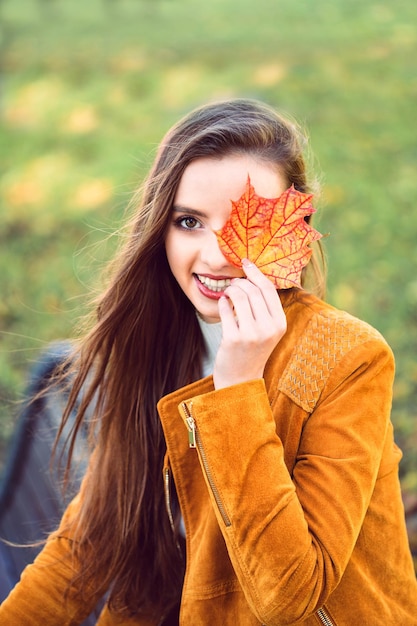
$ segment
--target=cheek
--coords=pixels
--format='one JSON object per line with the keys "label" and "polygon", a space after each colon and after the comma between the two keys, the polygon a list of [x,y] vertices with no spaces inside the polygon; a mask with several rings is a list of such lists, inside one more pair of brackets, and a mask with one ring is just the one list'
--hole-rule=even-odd
{"label": "cheek", "polygon": [[192,256],[190,241],[179,231],[175,229],[171,229],[168,233],[165,243],[165,247],[168,263],[173,274],[177,276],[187,264]]}
{"label": "cheek", "polygon": [[173,226],[171,226],[168,231],[165,240],[165,248],[168,255],[172,256],[175,250],[179,249],[181,245],[180,243],[181,237],[181,233],[178,229]]}

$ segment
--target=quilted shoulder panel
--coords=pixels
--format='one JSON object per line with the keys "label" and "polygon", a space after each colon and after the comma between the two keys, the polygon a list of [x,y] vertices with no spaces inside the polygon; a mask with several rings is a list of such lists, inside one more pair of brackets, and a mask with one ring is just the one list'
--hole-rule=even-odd
{"label": "quilted shoulder panel", "polygon": [[314,315],[305,329],[294,350],[279,382],[279,390],[285,394],[301,408],[310,413],[314,410],[323,389],[332,371],[340,360],[353,348],[371,339],[383,340],[379,332],[364,322],[346,313],[331,309],[322,314]]}

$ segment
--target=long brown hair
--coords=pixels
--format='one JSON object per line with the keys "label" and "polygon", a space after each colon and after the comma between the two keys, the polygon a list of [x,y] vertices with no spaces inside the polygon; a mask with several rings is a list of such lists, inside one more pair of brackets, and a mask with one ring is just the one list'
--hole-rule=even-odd
{"label": "long brown hair", "polygon": [[[172,275],[167,262],[164,244],[174,198],[181,177],[189,162],[201,157],[219,157],[234,153],[247,153],[266,162],[276,164],[298,190],[309,192],[304,157],[305,139],[295,124],[279,116],[273,109],[256,101],[240,99],[206,105],[192,112],[174,126],[162,141],[153,166],[140,194],[136,198],[129,236],[113,265],[108,287],[97,303],[94,325],[78,345],[72,357],[70,396],[62,424],[74,410],[77,414],[70,449],[89,408],[93,415],[91,429],[94,451],[79,510],[69,523],[80,568],[74,583],[75,587],[109,589],[109,604],[116,610],[133,614],[143,612],[161,617],[180,599],[184,564],[165,509],[162,470],[163,458],[166,447],[156,407],[157,402],[162,396],[199,378],[204,346],[193,307],[181,290]],[[317,285],[323,284],[321,273],[313,265]]]}

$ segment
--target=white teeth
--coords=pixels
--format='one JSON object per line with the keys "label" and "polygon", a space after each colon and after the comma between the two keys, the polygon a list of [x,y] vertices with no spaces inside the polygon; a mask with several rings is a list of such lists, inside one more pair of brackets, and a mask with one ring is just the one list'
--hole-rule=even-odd
{"label": "white teeth", "polygon": [[201,275],[197,275],[197,276],[201,283],[202,283],[212,291],[216,292],[220,292],[222,291],[231,284],[231,279],[223,279],[217,280],[206,277]]}

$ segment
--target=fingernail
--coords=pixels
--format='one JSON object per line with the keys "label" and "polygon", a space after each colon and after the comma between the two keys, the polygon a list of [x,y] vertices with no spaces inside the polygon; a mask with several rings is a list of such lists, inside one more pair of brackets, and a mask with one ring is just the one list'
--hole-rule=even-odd
{"label": "fingernail", "polygon": [[255,265],[248,259],[244,258],[243,260],[242,258],[242,265],[245,267],[250,268],[248,267],[252,267]]}

